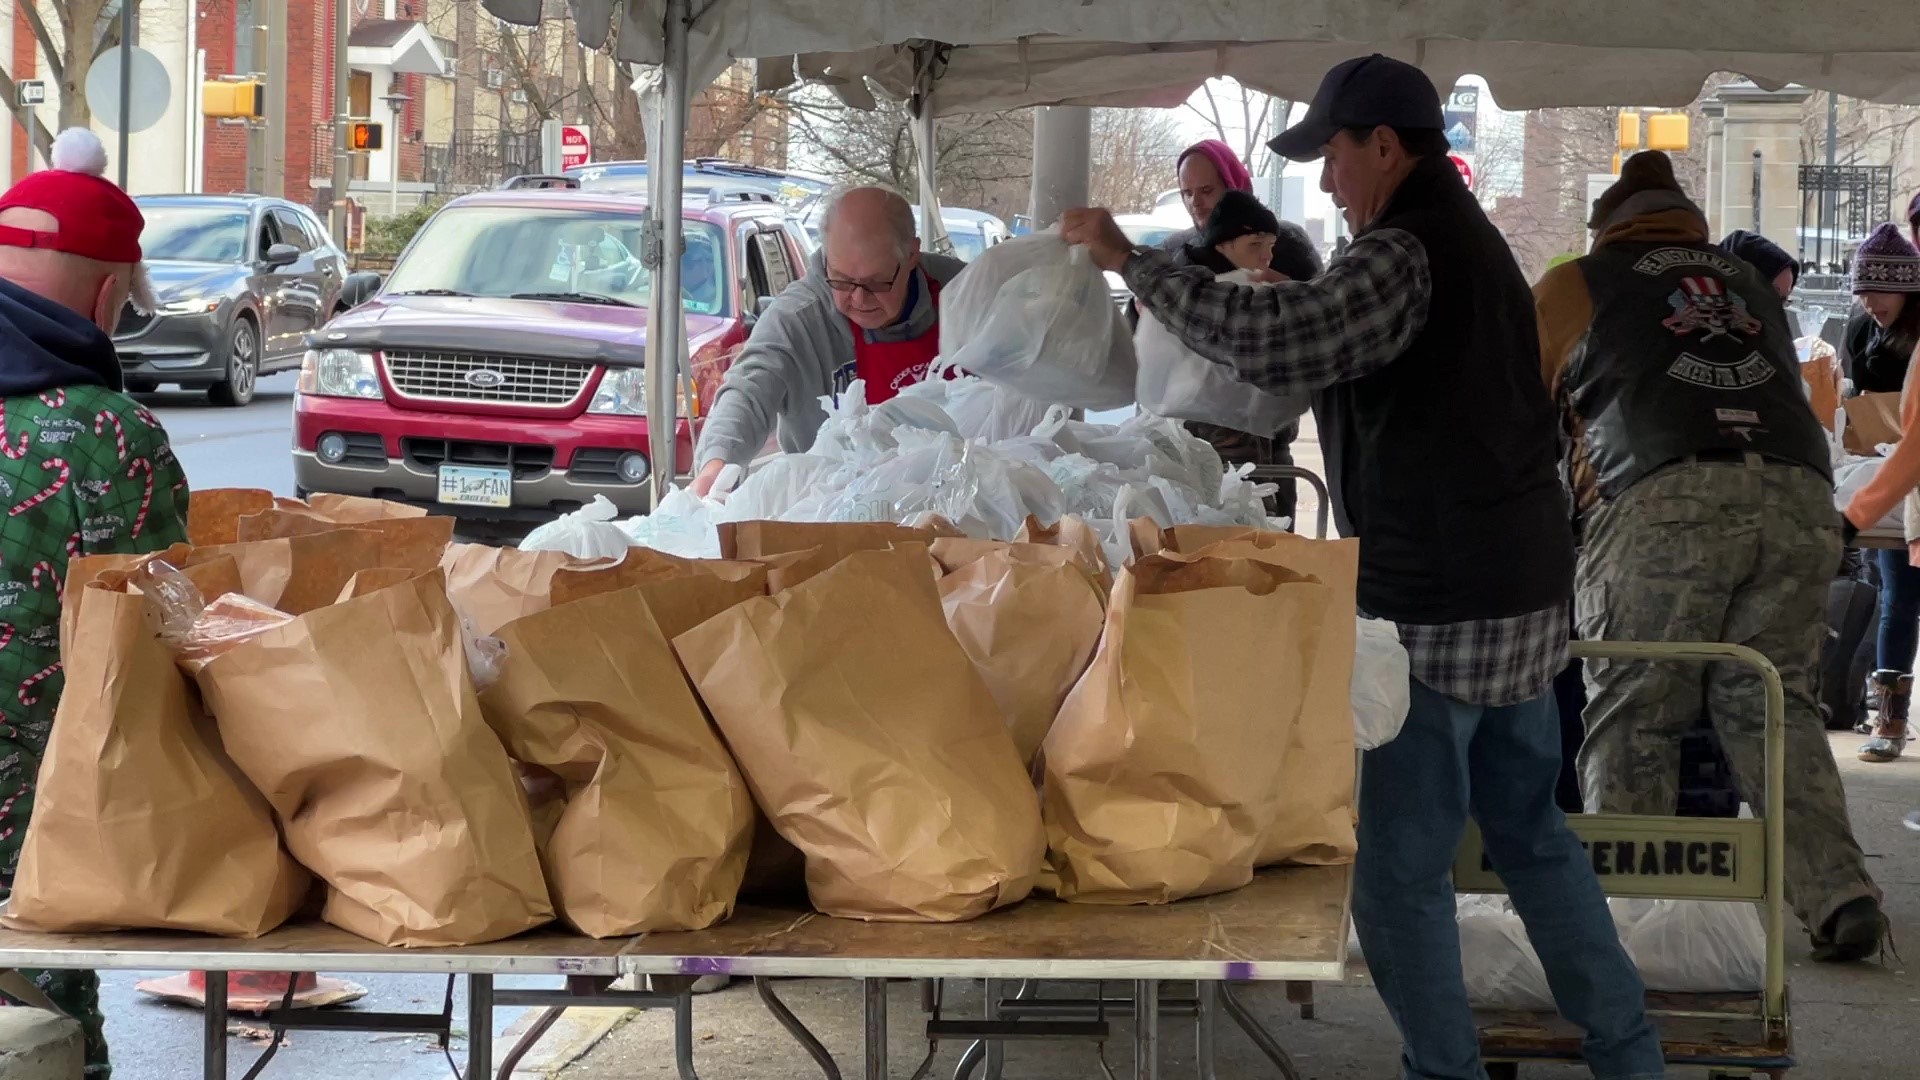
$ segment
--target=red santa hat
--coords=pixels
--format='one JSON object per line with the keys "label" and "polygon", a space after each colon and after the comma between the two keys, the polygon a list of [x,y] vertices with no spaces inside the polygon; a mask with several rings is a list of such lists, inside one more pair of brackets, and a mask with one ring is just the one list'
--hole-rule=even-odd
{"label": "red santa hat", "polygon": [[43,211],[58,223],[57,231],[45,232],[0,224],[0,245],[61,251],[102,262],[133,265],[132,298],[135,308],[150,313],[154,308],[153,292],[142,259],[140,240],[145,221],[135,202],[119,187],[104,177],[108,157],[99,137],[85,128],[69,128],[53,141],[50,168],[29,174],[0,196],[0,211],[17,207]]}

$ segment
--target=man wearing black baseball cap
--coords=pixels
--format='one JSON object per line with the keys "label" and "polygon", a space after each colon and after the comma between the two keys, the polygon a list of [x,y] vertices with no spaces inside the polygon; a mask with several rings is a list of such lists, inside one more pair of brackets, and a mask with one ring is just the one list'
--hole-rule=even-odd
{"label": "man wearing black baseball cap", "polygon": [[1204,270],[1176,268],[1163,252],[1132,247],[1104,210],[1073,210],[1062,219],[1065,239],[1089,246],[1096,264],[1122,273],[1140,304],[1196,351],[1270,393],[1317,392],[1316,411],[1340,531],[1361,541],[1359,603],[1367,614],[1397,621],[1412,662],[1411,711],[1397,740],[1369,753],[1362,774],[1354,914],[1371,974],[1403,1037],[1406,1077],[1463,1080],[1482,1078],[1476,1028],[1463,984],[1450,869],[1471,812],[1541,959],[1563,1015],[1585,1028],[1588,1064],[1601,1080],[1644,1080],[1665,1075],[1661,1045],[1645,1014],[1643,984],[1622,946],[1589,861],[1555,801],[1561,746],[1551,682],[1566,660],[1573,558],[1568,502],[1558,474],[1558,420],[1543,385],[1532,294],[1511,253],[1449,160],[1439,94],[1419,69],[1378,54],[1345,62],[1327,74],[1304,119],[1269,145],[1296,162],[1323,159],[1321,185],[1344,211],[1354,242],[1318,279],[1258,289],[1217,281]]}

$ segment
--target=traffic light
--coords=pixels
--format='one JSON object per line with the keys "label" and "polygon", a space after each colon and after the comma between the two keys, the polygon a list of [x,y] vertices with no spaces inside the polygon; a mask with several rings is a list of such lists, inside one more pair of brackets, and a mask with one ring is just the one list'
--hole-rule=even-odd
{"label": "traffic light", "polygon": [[349,129],[348,147],[351,151],[358,152],[377,151],[383,148],[383,125],[376,122],[351,122]]}
{"label": "traffic light", "polygon": [[1690,148],[1689,117],[1683,113],[1662,113],[1650,115],[1647,119],[1647,145],[1649,149],[1673,152],[1684,152]]}
{"label": "traffic light", "polygon": [[1618,132],[1617,147],[1623,151],[1631,151],[1639,149],[1642,145],[1642,119],[1639,113],[1632,112],[1621,112],[1618,117]]}
{"label": "traffic light", "polygon": [[204,117],[222,119],[260,119],[265,117],[265,87],[259,81],[207,81],[202,86],[202,112]]}

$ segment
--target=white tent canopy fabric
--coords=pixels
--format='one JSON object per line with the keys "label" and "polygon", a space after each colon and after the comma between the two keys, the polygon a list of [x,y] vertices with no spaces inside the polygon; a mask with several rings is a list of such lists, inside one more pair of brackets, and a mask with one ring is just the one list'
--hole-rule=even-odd
{"label": "white tent canopy fabric", "polygon": [[[1422,0],[1070,0],[694,0],[689,37],[691,83],[702,86],[735,58],[797,57],[797,73],[847,85],[856,102],[862,77],[903,98],[912,87],[912,58],[898,45],[933,40],[957,46],[939,83],[936,107],[941,115],[1036,104],[1176,104],[1206,78],[1225,74],[1288,98],[1308,96],[1325,70],[1343,59],[1377,50],[1417,64],[1444,87],[1468,72],[1486,77],[1500,106],[1511,109],[1591,104],[1680,105],[1692,100],[1708,74],[1732,71],[1769,86],[1797,83],[1887,103],[1920,103],[1920,23],[1913,0],[1710,0],[1690,4],[1661,0]],[[631,62],[660,63],[664,0],[570,0],[582,43],[604,46],[618,23],[617,52]],[[482,0],[496,16],[525,26],[538,22],[542,0]]]}

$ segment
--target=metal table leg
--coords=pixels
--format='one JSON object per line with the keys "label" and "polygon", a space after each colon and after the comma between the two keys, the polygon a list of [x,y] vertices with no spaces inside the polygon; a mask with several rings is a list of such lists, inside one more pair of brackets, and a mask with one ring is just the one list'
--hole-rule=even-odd
{"label": "metal table leg", "polygon": [[797,1041],[813,1060],[827,1080],[842,1080],[842,1075],[830,1053],[818,1039],[776,995],[771,978],[755,977],[753,981],[757,995],[768,1010],[787,1032]]}
{"label": "metal table leg", "polygon": [[206,972],[203,1020],[203,1080],[227,1080],[228,985],[226,972]]}
{"label": "metal table leg", "polygon": [[[1004,1068],[1005,1044],[998,1039],[984,1041],[984,1080],[1002,1080]],[[985,1008],[983,1017],[989,1021],[1000,1020],[1002,1015],[1000,997],[1002,984],[1000,980],[988,979],[984,981]]]}
{"label": "metal table leg", "polygon": [[1276,1067],[1287,1080],[1301,1080],[1301,1074],[1285,1050],[1240,1001],[1231,983],[1218,984],[1218,996],[1227,1013]]}
{"label": "metal table leg", "polygon": [[1160,1080],[1159,1059],[1159,983],[1155,980],[1136,980],[1134,985],[1135,1003],[1135,1080]]}
{"label": "metal table leg", "polygon": [[692,1006],[692,994],[690,988],[677,994],[673,1002],[675,1055],[679,1080],[699,1080],[693,1057],[694,1042],[691,1016]]}
{"label": "metal table leg", "polygon": [[1195,1030],[1197,1067],[1200,1080],[1216,1080],[1216,1025],[1218,1006],[1218,986],[1213,982],[1202,980],[1196,984]]}
{"label": "metal table leg", "polygon": [[489,974],[473,973],[468,976],[468,1035],[469,1043],[465,1076],[474,1080],[486,1080],[492,1073],[494,991],[493,976]]}
{"label": "metal table leg", "polygon": [[862,979],[863,998],[864,1036],[863,1042],[866,1080],[887,1080],[888,1074],[887,987],[884,979]]}

